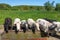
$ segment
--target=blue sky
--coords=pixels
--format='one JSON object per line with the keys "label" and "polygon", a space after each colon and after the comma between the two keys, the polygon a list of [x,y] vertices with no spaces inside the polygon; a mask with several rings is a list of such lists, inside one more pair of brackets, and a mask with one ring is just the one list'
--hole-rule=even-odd
{"label": "blue sky", "polygon": [[43,6],[44,3],[48,1],[53,2],[51,1],[55,1],[55,5],[56,3],[60,3],[60,1],[58,0],[0,0],[0,3],[4,3],[9,4],[12,6],[19,5],[34,5]]}

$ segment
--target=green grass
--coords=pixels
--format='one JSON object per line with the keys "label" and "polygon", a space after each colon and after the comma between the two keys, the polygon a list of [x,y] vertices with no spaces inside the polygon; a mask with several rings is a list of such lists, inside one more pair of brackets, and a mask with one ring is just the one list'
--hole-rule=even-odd
{"label": "green grass", "polygon": [[4,23],[4,19],[7,17],[13,18],[12,19],[14,22],[14,19],[18,17],[19,18],[22,20],[22,19],[26,19],[27,20],[29,18],[34,18],[32,19],[37,20],[39,18],[43,18],[47,17],[45,18],[56,19],[58,21],[60,21],[60,12],[53,11],[49,12],[51,11],[39,11],[33,10],[35,11],[31,10],[25,11],[14,10],[10,11],[12,10],[0,10],[0,24],[3,24]]}

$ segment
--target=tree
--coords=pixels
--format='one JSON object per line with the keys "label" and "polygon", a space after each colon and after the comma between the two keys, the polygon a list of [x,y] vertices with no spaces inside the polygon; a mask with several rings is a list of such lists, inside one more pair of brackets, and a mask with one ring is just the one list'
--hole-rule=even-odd
{"label": "tree", "polygon": [[49,11],[53,9],[54,0],[51,4],[49,1],[44,4],[45,9]]}
{"label": "tree", "polygon": [[10,9],[11,7],[11,6],[7,4],[1,3],[0,5],[0,9]]}
{"label": "tree", "polygon": [[56,6],[55,10],[58,11],[60,11],[60,3],[57,3]]}

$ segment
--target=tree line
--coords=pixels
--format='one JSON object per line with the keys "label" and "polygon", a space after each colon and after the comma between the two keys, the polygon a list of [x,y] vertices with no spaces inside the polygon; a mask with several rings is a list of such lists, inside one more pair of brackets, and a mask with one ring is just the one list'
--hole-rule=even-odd
{"label": "tree line", "polygon": [[60,3],[56,3],[55,7],[54,5],[55,1],[51,2],[51,3],[48,1],[44,3],[44,6],[34,6],[22,5],[18,6],[20,5],[16,6],[12,6],[8,4],[0,3],[0,10],[44,10],[51,11],[55,10],[56,11],[60,11]]}

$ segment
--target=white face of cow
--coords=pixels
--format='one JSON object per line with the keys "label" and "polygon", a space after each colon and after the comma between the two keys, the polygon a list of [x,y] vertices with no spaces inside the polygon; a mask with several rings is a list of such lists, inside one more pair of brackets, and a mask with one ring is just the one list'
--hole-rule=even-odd
{"label": "white face of cow", "polygon": [[34,23],[36,22],[32,19],[29,19],[27,20],[29,25],[33,24]]}
{"label": "white face of cow", "polygon": [[19,18],[17,18],[14,20],[14,24],[16,24],[17,28],[17,30],[21,31],[20,30],[20,26],[21,22]]}
{"label": "white face of cow", "polygon": [[14,24],[19,23],[21,23],[20,19],[18,18],[17,18],[14,20]]}
{"label": "white face of cow", "polygon": [[20,23],[17,23],[16,26],[17,26],[17,30],[21,31],[19,30],[21,30],[20,25]]}

